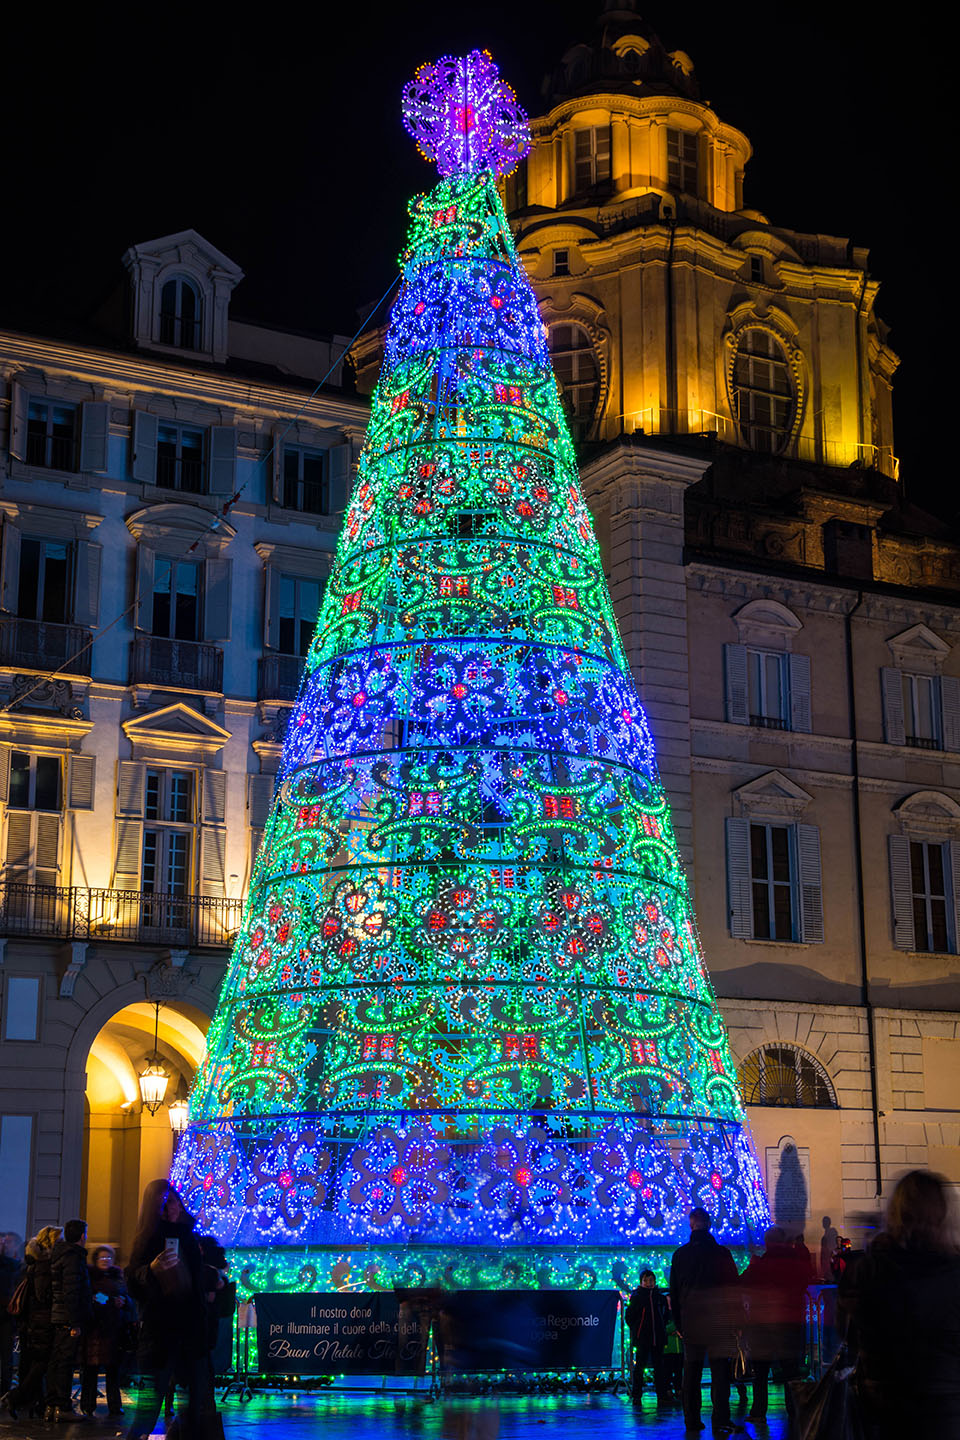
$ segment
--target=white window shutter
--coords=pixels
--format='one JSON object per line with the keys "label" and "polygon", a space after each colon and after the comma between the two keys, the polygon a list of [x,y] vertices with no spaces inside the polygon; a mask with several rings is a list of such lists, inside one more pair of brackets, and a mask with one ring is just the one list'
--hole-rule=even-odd
{"label": "white window shutter", "polygon": [[881,672],[881,680],[884,728],[884,737],[887,743],[901,745],[905,744],[905,728],[902,671],[891,667],[882,667]]}
{"label": "white window shutter", "polygon": [[281,571],[275,566],[269,563],[265,568],[264,644],[268,648],[276,650],[279,646],[280,602]]}
{"label": "white window shutter", "polygon": [[205,641],[215,642],[229,639],[231,626],[231,582],[232,560],[220,558],[209,558],[204,562],[203,637]]}
{"label": "white window shutter", "polygon": [[59,858],[61,823],[61,816],[47,813],[38,813],[36,817],[36,838],[34,872],[36,884],[56,886],[59,876]]}
{"label": "white window shutter", "polygon": [[109,405],[105,402],[85,402],[81,408],[80,467],[81,471],[104,472],[108,470],[109,427]]}
{"label": "white window shutter", "polygon": [[225,861],[226,833],[224,829],[207,826],[201,826],[201,837],[200,892],[202,896],[214,898],[223,897],[225,890]]}
{"label": "white window shutter", "polygon": [[10,748],[4,745],[0,745],[0,802],[6,803],[9,793],[9,787],[11,752]]}
{"label": "white window shutter", "polygon": [[812,729],[811,688],[811,662],[807,655],[793,654],[788,657],[789,677],[790,728],[794,731],[809,733]]}
{"label": "white window shutter", "polygon": [[797,867],[799,886],[799,906],[801,926],[801,940],[807,943],[823,943],[824,937],[822,886],[822,874],[819,827],[807,824],[796,824]]}
{"label": "white window shutter", "polygon": [[92,627],[98,624],[101,574],[102,546],[97,542],[79,541],[74,545],[73,623],[87,627]]}
{"label": "white window shutter", "polygon": [[351,467],[351,446],[347,443],[330,447],[328,452],[329,474],[329,511],[331,515],[341,514],[346,510],[349,494]]}
{"label": "white window shutter", "polygon": [[119,761],[118,786],[117,813],[123,815],[142,816],[144,811],[145,781],[145,766],[143,762],[135,761]]}
{"label": "white window shutter", "polygon": [[202,817],[204,822],[220,824],[225,823],[226,781],[226,772],[207,769],[203,773],[203,808]]}
{"label": "white window shutter", "polygon": [[5,865],[8,872],[7,879],[13,882],[28,883],[32,849],[32,812],[24,811],[10,811],[7,816],[7,828],[5,850]]}
{"label": "white window shutter", "polygon": [[69,764],[68,791],[68,808],[76,810],[90,810],[94,809],[95,779],[95,755],[70,755]]}
{"label": "white window shutter", "polygon": [[140,885],[140,870],[142,850],[143,821],[120,818],[117,822],[117,842],[114,875],[114,888],[125,890],[138,890]]}
{"label": "white window shutter", "polygon": [[29,396],[24,387],[15,381],[11,381],[9,428],[9,450],[12,457],[25,462],[27,442]]}
{"label": "white window shutter", "polygon": [[942,719],[942,745],[945,750],[960,751],[960,679],[952,676],[941,676],[940,681],[940,692]]}
{"label": "white window shutter", "polygon": [[725,822],[727,882],[730,933],[734,938],[753,938],[753,921],[750,858],[750,823],[747,818],[727,817]]}
{"label": "white window shutter", "polygon": [[748,693],[747,651],[745,646],[738,644],[724,644],[724,662],[726,709],[726,718],[729,723],[749,724]]}
{"label": "white window shutter", "polygon": [[278,425],[273,429],[269,484],[270,492],[268,499],[272,499],[274,503],[283,505],[283,436],[290,430],[288,425]]}
{"label": "white window shutter", "polygon": [[891,886],[894,944],[895,948],[910,951],[915,950],[915,942],[909,838],[901,835],[890,835],[889,840],[889,855]]}
{"label": "white window shutter", "polygon": [[133,439],[133,446],[131,468],[133,480],[143,483],[152,484],[156,482],[157,464],[157,437],[158,421],[156,416],[144,411],[136,410],[134,414]]}
{"label": "white window shutter", "polygon": [[18,612],[19,594],[20,543],[21,537],[19,529],[8,520],[4,520],[0,541],[0,609],[15,616]]}
{"label": "white window shutter", "polygon": [[211,494],[232,496],[236,488],[237,450],[237,429],[231,426],[212,426],[209,432],[209,444],[208,489]]}
{"label": "white window shutter", "polygon": [[275,786],[275,777],[268,775],[249,775],[247,797],[249,826],[254,830],[262,830],[266,825]]}
{"label": "white window shutter", "polygon": [[136,557],[136,602],[134,614],[134,622],[137,629],[151,632],[153,625],[153,592],[155,565],[155,552],[141,542],[137,544]]}

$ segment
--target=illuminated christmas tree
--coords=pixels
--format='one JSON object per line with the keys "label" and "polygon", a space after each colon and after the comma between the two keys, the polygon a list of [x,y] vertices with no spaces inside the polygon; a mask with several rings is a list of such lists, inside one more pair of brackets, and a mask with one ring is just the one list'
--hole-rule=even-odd
{"label": "illuminated christmas tree", "polygon": [[416,200],[365,445],[284,751],[280,780],[173,1177],[203,1224],[245,1254],[249,1278],[261,1289],[444,1280],[466,1286],[626,1284],[657,1248],[680,1242],[690,1206],[705,1205],[722,1240],[746,1245],[768,1221],[721,1017],[706,972],[646,719],[622,648],[536,301],[516,254],[495,184],[528,150],[526,119],[486,53],[424,66],[404,94],[404,121],[443,178]]}

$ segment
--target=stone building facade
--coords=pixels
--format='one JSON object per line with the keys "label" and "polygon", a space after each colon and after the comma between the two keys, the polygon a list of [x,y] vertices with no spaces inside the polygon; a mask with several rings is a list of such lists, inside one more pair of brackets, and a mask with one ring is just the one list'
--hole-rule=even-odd
{"label": "stone building facade", "polygon": [[129,1243],[142,1182],[167,1170],[173,1139],[167,1103],[153,1115],[140,1103],[139,1074],[155,1050],[168,1076],[166,1103],[185,1094],[200,1058],[273,784],[283,734],[337,535],[367,409],[343,385],[344,338],[289,335],[231,318],[231,296],[243,277],[236,265],[193,231],[131,247],[116,302],[105,307],[88,339],[0,333],[5,420],[0,445],[0,1039],[0,1227],[23,1232],[85,1212],[93,1239]]}

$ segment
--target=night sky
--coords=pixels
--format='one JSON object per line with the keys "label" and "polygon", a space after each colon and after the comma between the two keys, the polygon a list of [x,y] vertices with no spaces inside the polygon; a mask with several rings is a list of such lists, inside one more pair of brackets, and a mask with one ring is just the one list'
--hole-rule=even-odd
{"label": "night sky", "polygon": [[[596,0],[517,0],[495,5],[329,3],[314,5],[113,7],[17,7],[5,20],[5,83],[0,99],[5,140],[0,323],[15,328],[73,326],[94,310],[119,281],[121,255],[128,245],[192,226],[242,266],[247,276],[233,300],[235,314],[309,331],[354,333],[359,308],[377,299],[395,272],[409,195],[430,185],[432,176],[399,122],[399,92],[420,61],[478,46],[489,48],[529,113],[541,113],[540,82],[570,44],[592,37],[600,7]],[[895,389],[896,447],[910,498],[955,515],[953,465],[934,450],[931,397],[942,392],[947,343],[938,330],[934,196],[949,192],[948,128],[917,105],[946,92],[945,45],[934,33],[886,30],[851,4],[785,14],[784,7],[643,4],[639,10],[668,46],[691,54],[705,100],[752,141],[756,153],[747,170],[744,201],[778,225],[847,237],[871,250],[870,272],[882,281],[878,308],[902,361]]]}

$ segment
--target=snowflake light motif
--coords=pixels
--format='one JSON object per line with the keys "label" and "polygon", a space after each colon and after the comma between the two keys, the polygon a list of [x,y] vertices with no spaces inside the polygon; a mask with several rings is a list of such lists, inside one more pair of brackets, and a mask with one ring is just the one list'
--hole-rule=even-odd
{"label": "snowflake light motif", "polygon": [[295,1235],[322,1205],[326,1195],[325,1175],[331,1164],[330,1153],[321,1147],[315,1130],[302,1130],[295,1122],[279,1130],[251,1156],[251,1176],[245,1197],[253,1225],[258,1232],[272,1234],[285,1238]]}
{"label": "snowflake light motif", "polygon": [[524,1135],[500,1126],[492,1132],[490,1146],[479,1155],[479,1170],[484,1177],[478,1186],[477,1199],[496,1227],[497,1219],[511,1229],[531,1215],[541,1224],[549,1224],[557,1206],[570,1202],[571,1192],[567,1176],[569,1156],[565,1146],[557,1142],[543,1129],[533,1125]]}
{"label": "snowflake light motif", "polygon": [[195,1216],[201,1229],[215,1235],[222,1243],[228,1243],[233,1239],[242,1214],[242,1194],[247,1168],[243,1153],[232,1133],[224,1126],[207,1134],[188,1132],[178,1146],[171,1174],[171,1183],[178,1191],[188,1212]]}
{"label": "snowflake light motif", "polygon": [[426,159],[435,161],[440,175],[476,174],[488,168],[499,175],[508,175],[531,149],[527,116],[517,102],[513,88],[499,78],[499,71],[488,52],[476,50],[464,57],[447,56],[421,66],[412,81],[404,88],[402,105],[404,124]]}
{"label": "snowflake light motif", "polygon": [[438,1144],[436,1136],[428,1129],[396,1130],[384,1127],[375,1134],[371,1143],[357,1147],[348,1162],[358,1177],[349,1190],[349,1202],[360,1209],[361,1216],[373,1227],[380,1230],[392,1223],[418,1228],[448,1200],[449,1188],[442,1175],[449,1160],[449,1150]]}
{"label": "snowflake light motif", "polygon": [[625,1129],[617,1124],[605,1128],[590,1152],[590,1163],[597,1176],[595,1195],[597,1203],[610,1214],[616,1228],[631,1237],[646,1232],[669,1231],[680,1224],[684,1214],[682,1196],[677,1174],[666,1146],[653,1142],[645,1131]]}

